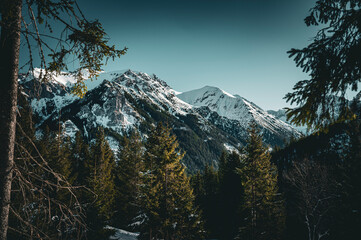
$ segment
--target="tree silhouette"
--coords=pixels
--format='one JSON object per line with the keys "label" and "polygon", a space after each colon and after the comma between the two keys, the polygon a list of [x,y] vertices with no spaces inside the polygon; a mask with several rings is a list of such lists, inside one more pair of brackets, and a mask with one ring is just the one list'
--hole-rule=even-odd
{"label": "tree silhouette", "polygon": [[[48,81],[53,72],[59,73],[63,70],[67,70],[67,57],[72,56],[77,59],[79,67],[70,73],[76,77],[77,81],[72,92],[82,97],[86,90],[82,72],[86,69],[89,73],[89,77],[95,77],[103,65],[103,59],[115,58],[125,54],[127,49],[117,50],[114,46],[110,46],[104,30],[98,21],[90,21],[86,19],[75,1],[35,0],[2,0],[0,4],[1,25],[0,48],[0,70],[2,74],[2,86],[0,90],[0,142],[1,146],[0,155],[0,239],[5,240],[7,234],[11,187],[14,158],[14,151],[16,120],[17,99],[19,64],[20,40],[22,35],[28,51],[29,60],[26,64],[30,72],[34,70],[33,61],[39,54],[41,71],[40,81]],[[54,33],[52,23],[61,23],[64,27],[58,38]],[[56,40],[57,44],[53,48],[48,39]]]}
{"label": "tree silhouette", "polygon": [[294,87],[292,92],[287,94],[285,98],[288,102],[298,104],[296,108],[287,110],[287,116],[296,124],[306,124],[310,127],[321,129],[333,122],[341,121],[355,117],[354,113],[349,109],[349,103],[346,96],[348,90],[358,92],[358,84],[361,80],[361,43],[360,39],[361,35],[361,2],[352,0],[319,0],[311,10],[309,15],[304,19],[307,26],[321,26],[323,27],[316,35],[312,43],[302,49],[291,49],[288,54],[304,72],[309,73],[310,79],[299,81]]}

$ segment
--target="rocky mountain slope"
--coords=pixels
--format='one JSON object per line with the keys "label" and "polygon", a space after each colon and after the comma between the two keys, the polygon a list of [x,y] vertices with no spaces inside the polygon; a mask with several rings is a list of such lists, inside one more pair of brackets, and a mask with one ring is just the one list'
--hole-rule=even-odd
{"label": "rocky mountain slope", "polygon": [[55,130],[59,128],[59,124],[63,125],[64,133],[72,137],[79,130],[83,133],[85,138],[91,141],[98,127],[103,127],[107,134],[107,138],[113,149],[117,149],[119,136],[138,128],[145,138],[151,126],[160,121],[167,122],[172,128],[180,143],[180,147],[186,151],[184,162],[190,171],[201,169],[208,164],[217,165],[218,157],[223,149],[235,149],[243,145],[247,136],[246,130],[250,121],[256,121],[263,130],[265,143],[272,145],[282,145],[284,141],[291,137],[296,137],[300,134],[290,126],[268,114],[254,104],[239,96],[233,96],[217,88],[209,87],[177,95],[175,91],[163,81],[154,75],[128,70],[100,74],[97,81],[86,80],[88,91],[84,98],[78,98],[70,93],[74,78],[67,75],[53,75],[53,79],[46,83],[40,83],[37,79],[41,71],[37,68],[34,74],[21,76],[20,82],[31,103],[39,130],[46,125]]}
{"label": "rocky mountain slope", "polygon": [[293,125],[288,119],[287,121],[286,110],[282,109],[280,109],[276,111],[274,110],[267,110],[267,113],[274,116],[275,118],[284,122],[290,125],[295,129],[305,135],[307,135],[311,132],[308,132],[307,127],[308,126],[299,126]]}
{"label": "rocky mountain slope", "polygon": [[264,141],[271,145],[278,145],[282,146],[287,139],[300,136],[299,132],[288,124],[263,110],[255,104],[245,99],[238,95],[232,95],[216,87],[207,86],[200,89],[189,91],[180,94],[176,96],[195,107],[197,111],[215,125],[226,132],[232,135],[242,142],[247,138],[247,132],[246,130],[251,122],[256,122],[262,130]]}

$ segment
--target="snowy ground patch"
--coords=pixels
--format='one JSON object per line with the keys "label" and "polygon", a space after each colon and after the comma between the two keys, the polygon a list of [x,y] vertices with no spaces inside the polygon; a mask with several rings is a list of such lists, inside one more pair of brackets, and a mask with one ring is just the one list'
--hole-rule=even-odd
{"label": "snowy ground patch", "polygon": [[118,229],[113,227],[107,226],[106,229],[114,230],[115,231],[114,235],[110,236],[109,240],[137,240],[137,238],[139,235],[138,233],[134,233],[123,230],[122,229]]}

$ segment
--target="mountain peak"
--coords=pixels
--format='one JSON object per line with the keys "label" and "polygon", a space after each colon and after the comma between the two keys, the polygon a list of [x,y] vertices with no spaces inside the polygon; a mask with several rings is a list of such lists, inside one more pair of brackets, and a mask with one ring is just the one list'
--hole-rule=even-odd
{"label": "mountain peak", "polygon": [[213,86],[212,86],[207,85],[202,88],[194,90],[195,91],[199,90],[199,91],[201,90],[205,92],[216,92],[221,93],[229,97],[234,98],[235,98],[235,96],[217,87]]}
{"label": "mountain peak", "polygon": [[291,126],[275,118],[259,107],[255,104],[238,95],[232,95],[216,87],[206,86],[202,88],[182,93],[177,96],[184,101],[196,107],[208,107],[211,111],[215,112],[220,116],[231,120],[235,120],[239,122],[241,127],[245,129],[249,127],[250,122],[255,121],[260,126],[270,132],[275,133],[287,129],[287,131],[292,132],[293,130]]}
{"label": "mountain peak", "polygon": [[[93,81],[87,79],[85,83],[88,89],[87,94],[81,99],[68,93],[69,85],[75,80],[58,75],[58,81],[50,81],[46,83],[41,83],[40,94],[34,93],[34,81],[20,81],[31,102],[34,113],[39,120],[37,126],[51,125],[56,129],[60,121],[64,123],[64,127],[70,135],[79,130],[83,131],[85,136],[90,137],[93,130],[99,126],[105,128],[113,134],[108,136],[111,141],[112,148],[116,148],[116,134],[122,135],[126,131],[136,128],[146,131],[152,123],[160,121],[166,121],[170,122],[182,145],[189,154],[186,161],[194,167],[202,167],[208,161],[215,159],[225,146],[232,146],[236,147],[245,144],[245,140],[248,136],[247,129],[251,121],[256,121],[262,130],[265,142],[272,145],[277,144],[282,146],[283,140],[293,136],[297,136],[297,132],[287,124],[280,121],[268,114],[256,105],[237,95],[233,95],[217,87],[211,86],[206,86],[202,88],[182,93],[178,93],[155,75],[127,69],[125,70],[99,73],[97,80]],[[36,73],[31,79],[36,80]],[[194,150],[191,146],[197,146]],[[67,89],[63,88],[65,83]]]}

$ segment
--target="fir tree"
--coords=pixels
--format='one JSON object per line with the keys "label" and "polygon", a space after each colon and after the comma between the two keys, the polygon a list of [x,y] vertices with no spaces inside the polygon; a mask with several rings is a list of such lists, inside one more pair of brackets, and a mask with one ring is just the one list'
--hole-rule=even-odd
{"label": "fir tree", "polygon": [[[43,158],[44,158],[51,169],[57,173],[61,174],[62,178],[64,178],[69,184],[73,184],[75,178],[73,174],[74,174],[73,163],[71,160],[71,153],[72,155],[71,146],[71,139],[68,137],[64,137],[60,128],[58,133],[52,132],[47,126],[42,134],[42,138],[39,140],[38,145]],[[55,182],[59,180],[53,178],[56,176],[50,176],[51,174],[47,177]]]}
{"label": "fir tree", "polygon": [[354,118],[356,113],[351,111],[348,99],[350,95],[350,89],[356,95],[355,99],[359,99],[360,95],[359,86],[361,71],[360,65],[361,59],[361,47],[360,43],[361,31],[360,20],[361,2],[352,0],[318,0],[310,10],[308,16],[304,19],[307,26],[321,26],[312,41],[308,46],[301,49],[292,49],[287,53],[303,71],[309,74],[309,79],[300,81],[295,84],[293,91],[285,96],[285,100],[297,106],[293,109],[287,109],[287,116],[293,123],[301,125],[307,124],[310,127],[318,129],[327,128],[330,123],[345,121],[347,119]]}
{"label": "fir tree", "polygon": [[145,159],[145,163],[148,169],[144,174],[144,186],[142,190],[143,214],[140,239],[163,239],[167,240],[174,239],[200,239],[201,233],[201,223],[199,214],[194,205],[194,197],[192,188],[191,188],[189,179],[186,175],[184,166],[180,162],[184,154],[178,150],[178,143],[175,136],[170,134],[170,128],[166,127],[159,123],[158,126],[151,132],[146,145]]}
{"label": "fir tree", "polygon": [[197,174],[192,177],[192,183],[196,199],[196,204],[200,209],[202,211],[202,215],[204,219],[204,228],[206,232],[206,238],[219,238],[222,224],[221,214],[222,210],[220,206],[219,185],[219,176],[218,171],[215,170],[213,166],[206,166],[203,173],[198,172]]}
{"label": "fir tree", "polygon": [[[332,219],[337,221],[335,225],[335,229],[331,229],[330,234],[331,236],[335,236],[335,239],[357,239],[359,236],[359,226],[361,226],[361,177],[360,173],[361,169],[361,141],[360,137],[361,133],[361,121],[354,121],[350,123],[349,135],[350,137],[351,146],[345,160],[340,164],[337,165],[336,174],[330,175],[331,181],[326,182],[329,185],[337,179],[337,182],[333,185],[338,188],[334,195],[336,194],[338,202],[334,203],[333,209],[337,210],[336,216],[331,216]],[[331,186],[327,187],[333,190]]]}
{"label": "fir tree", "polygon": [[68,181],[71,177],[71,168],[69,141],[63,141],[60,135],[57,136],[47,128],[43,131],[42,138],[38,140],[35,136],[35,128],[32,119],[32,114],[31,109],[24,95],[20,94],[19,99],[19,114],[17,131],[16,136],[16,144],[13,188],[12,197],[13,201],[11,204],[10,230],[8,239],[28,239],[36,230],[38,234],[36,238],[43,239],[61,239],[74,238],[76,234],[76,227],[82,228],[78,222],[73,224],[74,215],[83,216],[81,211],[78,206],[78,202],[74,198],[76,193]]}
{"label": "fir tree", "polygon": [[249,138],[247,142],[247,146],[244,149],[243,167],[238,170],[242,177],[243,178],[242,183],[244,190],[244,200],[243,213],[245,222],[240,229],[240,234],[241,238],[254,240],[269,239],[280,239],[280,232],[283,226],[283,207],[277,193],[278,192],[277,181],[277,171],[274,165],[270,161],[270,154],[267,148],[263,145],[262,138],[260,131],[255,123],[252,123],[249,129]]}
{"label": "fir tree", "polygon": [[116,193],[114,180],[115,160],[114,154],[105,138],[104,130],[100,128],[97,134],[95,144],[91,148],[91,157],[88,164],[90,174],[89,179],[89,185],[94,193],[96,197],[95,201],[95,205],[97,209],[100,216],[106,220],[110,220],[113,214],[113,208],[115,201],[115,195]]}
{"label": "fir tree", "polygon": [[64,137],[60,136],[57,140],[57,148],[58,148],[55,155],[56,161],[56,167],[54,170],[63,175],[64,178],[71,184],[73,184],[76,178],[75,173],[74,167],[74,163],[71,158],[72,153],[71,150],[71,144],[72,146],[71,139],[68,137]]}
{"label": "fir tree", "polygon": [[[139,135],[139,133],[133,133],[129,138],[125,136],[122,142],[119,146],[118,155],[118,163],[116,169],[116,179],[117,192],[116,203],[117,213],[115,219],[116,226],[128,229],[135,217],[139,215],[140,209],[140,187],[142,183],[141,175],[144,170],[143,156],[144,150],[143,144]],[[134,230],[131,227],[130,230]]]}
{"label": "fir tree", "polygon": [[[18,213],[20,213],[22,218],[27,219],[26,215],[28,212],[37,211],[37,205],[34,203],[34,208],[29,211],[24,211],[24,207],[30,202],[38,203],[40,196],[35,191],[31,194],[27,195],[27,200],[24,196],[21,190],[24,187],[22,182],[17,179],[22,172],[33,171],[35,174],[42,175],[43,173],[42,169],[38,168],[34,168],[31,162],[31,158],[34,154],[35,149],[33,148],[32,144],[35,140],[35,128],[32,119],[32,115],[31,108],[25,96],[19,90],[18,96],[19,102],[18,111],[17,128],[15,142],[15,149],[14,156],[15,162],[14,166],[16,170],[13,176],[15,180],[12,183],[11,200],[12,198],[11,208]],[[29,234],[29,229],[15,216],[14,212],[10,212],[9,223],[10,230],[8,234],[8,239],[27,239],[21,234]],[[39,226],[37,221],[36,214],[33,220]],[[12,229],[18,230],[18,232],[12,231]]]}
{"label": "fir tree", "polygon": [[86,166],[86,162],[89,162],[90,156],[89,145],[84,141],[82,133],[78,131],[75,136],[74,143],[72,144],[71,153],[72,151],[71,160],[73,163],[73,167],[74,185],[83,186],[81,185],[86,185],[86,179],[90,174],[87,170]]}
{"label": "fir tree", "polygon": [[[104,130],[100,128],[97,132],[95,142],[90,146],[89,153],[88,150],[87,144],[84,143],[83,147],[78,149],[85,152],[76,153],[75,157],[79,160],[78,164],[84,165],[84,169],[78,177],[78,181],[83,183],[86,188],[82,193],[83,202],[86,209],[86,222],[88,229],[87,239],[105,239],[109,238],[110,234],[109,230],[105,229],[105,225],[111,222],[115,210],[114,207],[115,203],[116,189],[114,180],[115,170],[115,159],[114,154],[105,138]],[[79,134],[77,142],[82,142]]]}
{"label": "fir tree", "polygon": [[219,171],[220,179],[220,204],[221,208],[220,217],[220,223],[221,227],[220,238],[225,240],[232,239],[237,235],[241,217],[240,216],[240,211],[242,200],[243,194],[243,190],[241,178],[236,169],[242,168],[240,156],[236,152],[232,152],[232,153],[228,155],[223,153],[220,160],[220,167]]}

